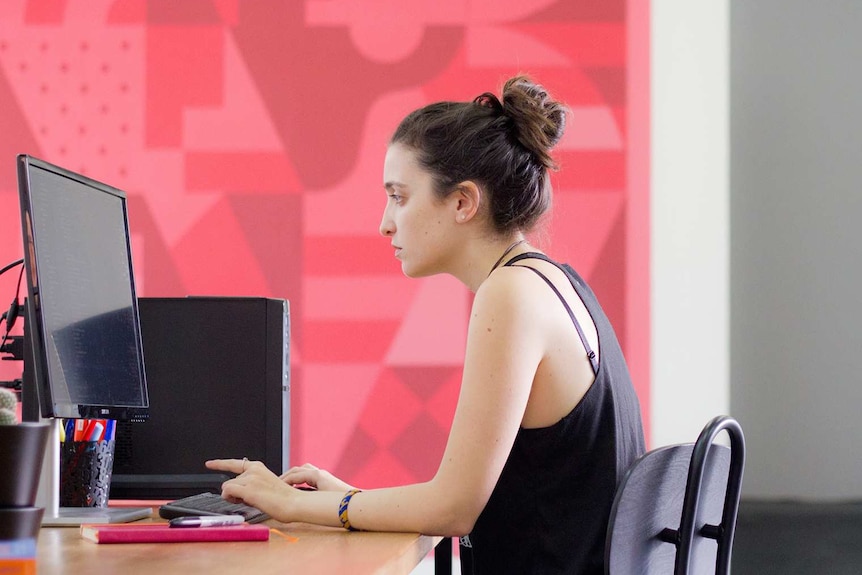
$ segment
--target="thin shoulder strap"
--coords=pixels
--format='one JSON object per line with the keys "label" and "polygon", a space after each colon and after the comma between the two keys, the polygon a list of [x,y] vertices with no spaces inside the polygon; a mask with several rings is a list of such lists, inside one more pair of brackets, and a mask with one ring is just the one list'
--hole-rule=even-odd
{"label": "thin shoulder strap", "polygon": [[[581,327],[570,306],[556,287],[542,272],[530,266],[524,265],[517,267],[522,267],[533,271],[547,283],[561,301],[573,323],[580,338],[593,368],[594,373],[598,373],[599,365],[595,353],[592,349]],[[511,266],[515,263],[522,260],[530,258],[543,260],[554,265],[563,271],[571,283],[572,281],[568,273],[556,262],[547,257],[546,255],[538,252],[528,252],[515,256],[504,264],[505,267]]]}

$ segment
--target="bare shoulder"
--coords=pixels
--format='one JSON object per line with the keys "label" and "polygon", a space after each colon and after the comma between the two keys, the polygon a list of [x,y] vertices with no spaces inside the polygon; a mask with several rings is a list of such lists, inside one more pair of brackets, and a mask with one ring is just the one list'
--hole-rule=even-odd
{"label": "bare shoulder", "polygon": [[476,293],[474,304],[474,309],[489,309],[500,308],[514,311],[520,309],[529,309],[537,303],[541,295],[540,289],[542,282],[534,273],[521,266],[508,266],[494,271],[480,286]]}
{"label": "bare shoulder", "polygon": [[543,305],[540,280],[529,271],[514,266],[497,269],[482,283],[475,295],[470,321],[482,324],[493,323],[498,330],[504,326],[524,333],[523,330],[536,326],[538,308]]}
{"label": "bare shoulder", "polygon": [[[543,262],[538,262],[537,266],[512,265],[495,270],[478,289],[474,300],[471,322],[493,321],[499,325],[502,321],[521,338],[528,337],[551,343],[554,337],[565,335],[573,325],[560,301],[561,297],[577,317],[579,324],[584,327],[591,344],[597,345],[597,337],[592,319],[583,302],[564,273],[552,264],[546,264],[544,269],[538,269]],[[554,286],[560,298],[556,297],[547,284]]]}
{"label": "bare shoulder", "polygon": [[493,300],[497,299],[523,301],[523,297],[529,294],[535,290],[535,281],[534,274],[522,266],[514,265],[500,268],[494,271],[481,285],[476,293],[476,299],[486,299]]}

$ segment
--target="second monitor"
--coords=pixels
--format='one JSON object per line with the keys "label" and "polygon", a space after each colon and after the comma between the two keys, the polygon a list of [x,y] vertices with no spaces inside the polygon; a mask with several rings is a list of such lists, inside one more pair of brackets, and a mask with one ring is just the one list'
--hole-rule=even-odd
{"label": "second monitor", "polygon": [[110,497],[114,499],[174,499],[205,491],[218,492],[226,476],[206,470],[204,460],[216,458],[247,458],[261,461],[278,474],[287,467],[289,460],[290,397],[289,308],[287,300],[255,297],[187,297],[183,298],[138,298],[146,375],[149,384],[150,418],[144,422],[123,422],[118,424],[116,450]]}

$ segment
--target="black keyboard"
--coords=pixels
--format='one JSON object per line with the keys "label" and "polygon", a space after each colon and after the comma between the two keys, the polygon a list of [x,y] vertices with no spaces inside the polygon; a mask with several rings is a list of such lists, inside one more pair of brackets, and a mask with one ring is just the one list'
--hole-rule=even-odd
{"label": "black keyboard", "polygon": [[160,517],[167,519],[186,516],[223,515],[242,515],[248,523],[259,523],[270,518],[267,514],[254,507],[245,504],[228,502],[219,495],[212,493],[206,492],[176,500],[161,506],[159,510]]}

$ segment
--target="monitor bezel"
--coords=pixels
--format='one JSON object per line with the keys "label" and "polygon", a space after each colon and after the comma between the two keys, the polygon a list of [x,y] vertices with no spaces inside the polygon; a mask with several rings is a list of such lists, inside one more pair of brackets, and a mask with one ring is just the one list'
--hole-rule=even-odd
{"label": "monitor bezel", "polygon": [[[133,267],[127,198],[125,191],[67,169],[26,154],[18,154],[17,159],[18,179],[25,272],[27,288],[25,335],[32,353],[24,360],[30,362],[42,418],[145,420],[148,416],[149,404],[137,298]],[[60,401],[55,395],[47,364],[46,329],[40,305],[36,305],[39,286],[39,270],[35,260],[38,241],[34,227],[28,232],[28,222],[33,220],[30,173],[31,167],[53,173],[119,198],[122,206],[133,315],[134,335],[142,400],[141,405],[117,405],[85,404]]]}

